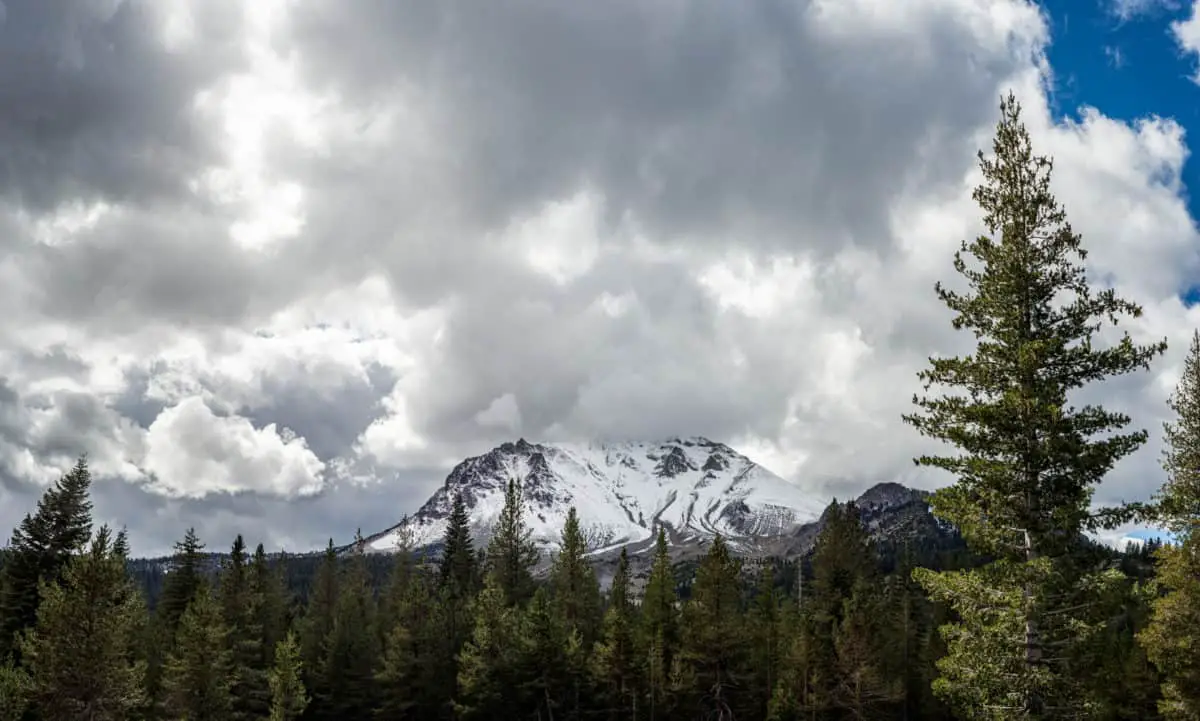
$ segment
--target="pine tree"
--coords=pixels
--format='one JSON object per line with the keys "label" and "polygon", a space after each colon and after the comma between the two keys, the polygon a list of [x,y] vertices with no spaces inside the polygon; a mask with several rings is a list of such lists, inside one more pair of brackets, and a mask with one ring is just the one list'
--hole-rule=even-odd
{"label": "pine tree", "polygon": [[256,548],[251,562],[250,575],[251,593],[258,601],[255,623],[261,630],[262,641],[260,645],[261,655],[260,667],[269,668],[273,665],[275,649],[288,633],[288,610],[289,602],[282,574],[283,562],[281,558],[278,569],[273,569],[268,561],[263,545],[259,543]]}
{"label": "pine tree", "polygon": [[566,626],[563,619],[555,610],[544,586],[538,588],[525,611],[519,627],[521,642],[518,646],[518,659],[515,669],[520,677],[520,709],[528,709],[527,714],[536,718],[579,719],[579,690],[576,686],[577,680],[582,676],[581,649],[578,632]]}
{"label": "pine tree", "polygon": [[747,629],[752,648],[750,668],[753,673],[749,689],[751,701],[750,712],[754,718],[766,718],[768,704],[778,681],[783,652],[781,595],[775,585],[774,565],[767,559],[760,569],[756,591]]}
{"label": "pine tree", "polygon": [[230,718],[232,710],[231,688],[234,681],[231,654],[228,648],[227,629],[223,621],[220,607],[207,584],[202,584],[199,590],[180,618],[173,650],[166,659],[163,678],[164,705],[167,717],[192,721],[225,721]]}
{"label": "pine tree", "polygon": [[0,659],[12,654],[19,656],[19,635],[35,624],[39,599],[39,581],[58,582],[70,558],[86,546],[91,535],[90,473],[85,456],[81,456],[73,468],[43,494],[33,515],[26,515],[13,534],[5,563],[0,572]]}
{"label": "pine tree", "polygon": [[143,702],[143,664],[132,657],[133,642],[146,609],[126,574],[124,554],[113,546],[113,537],[107,527],[100,527],[88,550],[68,562],[61,582],[43,581],[36,625],[26,633],[21,645],[22,655],[29,674],[30,697],[42,721],[123,720]]}
{"label": "pine tree", "polygon": [[499,575],[489,574],[486,578],[484,587],[473,606],[475,622],[472,638],[464,646],[460,656],[457,693],[453,704],[458,717],[466,721],[509,717],[515,709],[519,709],[521,700],[519,681],[514,672],[519,665],[522,651],[518,612],[509,605]]}
{"label": "pine tree", "polygon": [[442,585],[454,599],[466,599],[474,596],[478,583],[478,570],[476,566],[476,556],[471,534],[469,518],[461,491],[456,491],[453,497],[451,512],[448,518],[443,541],[442,557],[439,572]]}
{"label": "pine tree", "polygon": [[311,718],[326,718],[327,710],[324,700],[329,695],[329,686],[325,675],[327,651],[334,627],[339,597],[338,558],[331,538],[320,565],[311,591],[308,598],[308,605],[300,626],[300,639],[302,666],[305,675],[304,684],[313,697],[308,713]]}
{"label": "pine tree", "polygon": [[1200,331],[1193,338],[1180,381],[1169,404],[1175,415],[1175,422],[1165,424],[1164,468],[1168,477],[1157,498],[1161,521],[1175,536],[1178,545],[1163,546],[1158,552],[1158,583],[1168,590],[1154,601],[1150,625],[1138,636],[1149,657],[1165,676],[1160,710],[1167,719],[1200,719],[1200,533],[1196,533],[1200,525]]}
{"label": "pine tree", "polygon": [[537,548],[531,537],[531,530],[525,521],[520,489],[515,480],[510,480],[506,488],[505,502],[495,526],[487,551],[488,573],[494,576],[508,604],[514,606],[522,605],[531,598],[534,591],[532,568],[536,565],[539,556]]}
{"label": "pine tree", "polygon": [[555,557],[551,568],[550,579],[555,609],[566,627],[578,633],[585,648],[591,648],[598,633],[602,616],[602,606],[599,586],[594,569],[586,558],[587,546],[579,525],[578,517],[575,508],[571,506],[563,529],[559,552]]}
{"label": "pine tree", "polygon": [[629,599],[629,565],[627,551],[622,547],[617,569],[612,581],[608,608],[604,616],[602,640],[597,645],[594,655],[593,668],[611,721],[622,719],[638,719],[638,701],[640,665],[635,633],[636,619],[633,606]]}
{"label": "pine tree", "polygon": [[927,387],[947,386],[946,396],[913,398],[922,412],[904,417],[924,435],[954,444],[959,455],[919,457],[917,463],[953,473],[955,484],[933,495],[935,514],[955,524],[974,549],[997,560],[979,570],[947,573],[918,572],[929,593],[953,605],[962,620],[947,627],[948,652],[937,688],[966,718],[1053,718],[1075,713],[1086,704],[1069,669],[1079,637],[1092,627],[1062,609],[1090,603],[1089,585],[1111,583],[1108,577],[1081,578],[1071,559],[1083,531],[1094,521],[1088,509],[1093,489],[1115,462],[1144,443],[1146,432],[1120,433],[1130,418],[1097,406],[1073,407],[1067,395],[1093,381],[1147,367],[1166,345],[1135,346],[1127,335],[1115,346],[1101,350],[1091,344],[1101,324],[1142,311],[1110,290],[1092,291],[1081,262],[1085,252],[1050,190],[1051,159],[1034,155],[1015,97],[1003,99],[992,159],[979,155],[984,180],[974,193],[989,233],[962,247],[955,257],[955,267],[970,288],[965,294],[937,285],[937,295],[956,314],[952,326],[973,331],[977,340],[975,354],[957,358],[934,358],[920,376]]}
{"label": "pine tree", "polygon": [[269,675],[271,698],[269,721],[296,721],[307,707],[309,700],[301,679],[301,663],[299,646],[294,633],[289,631],[275,647],[274,656],[274,663]]}
{"label": "pine tree", "polygon": [[676,581],[670,559],[664,529],[660,527],[657,535],[653,565],[644,591],[642,605],[642,645],[645,655],[645,662],[648,716],[652,720],[663,718],[663,710],[669,703],[669,677],[679,643]]}
{"label": "pine tree", "polygon": [[408,572],[410,577],[400,598],[396,600],[391,626],[385,635],[381,664],[375,676],[380,703],[376,716],[381,719],[434,719],[445,710],[444,706],[454,694],[456,679],[444,675],[444,668],[455,668],[452,654],[446,661],[441,655],[447,650],[445,634],[445,607],[438,603],[436,571],[420,566]]}
{"label": "pine tree", "polygon": [[205,585],[203,551],[204,547],[193,528],[188,528],[183,539],[174,543],[174,551],[153,618],[147,630],[147,662],[146,683],[147,700],[151,713],[162,703],[162,677],[166,660],[174,648],[176,636],[183,614]]}
{"label": "pine tree", "polygon": [[31,682],[27,674],[20,668],[15,666],[10,662],[0,664],[0,721],[21,721],[24,717],[32,691]]}
{"label": "pine tree", "polygon": [[711,718],[732,719],[747,699],[737,697],[737,690],[745,684],[744,674],[747,658],[741,607],[740,561],[734,558],[722,536],[716,535],[697,571],[691,597],[683,612],[684,624],[679,659],[684,665],[693,690],[699,694],[698,702]]}
{"label": "pine tree", "polygon": [[220,576],[218,591],[223,620],[227,628],[233,673],[233,683],[231,688],[232,710],[231,718],[237,721],[247,721],[261,718],[270,712],[270,692],[268,680],[269,663],[264,652],[264,638],[260,615],[263,597],[255,591],[243,538],[239,533],[235,539]]}
{"label": "pine tree", "polygon": [[[374,711],[376,704],[376,693],[374,670],[379,654],[375,604],[361,551],[352,558],[340,580],[334,624],[330,634],[323,662],[322,710],[335,719],[368,718]],[[357,534],[355,542],[361,542],[361,535]]]}

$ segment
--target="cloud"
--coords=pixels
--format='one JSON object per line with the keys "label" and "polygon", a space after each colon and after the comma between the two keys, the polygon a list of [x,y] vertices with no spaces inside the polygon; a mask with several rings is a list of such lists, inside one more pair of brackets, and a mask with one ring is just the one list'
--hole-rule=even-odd
{"label": "cloud", "polygon": [[[519,436],[542,440],[710,436],[733,444],[817,493],[846,495],[885,479],[932,487],[947,479],[912,468],[911,457],[931,447],[901,423],[927,356],[965,348],[931,289],[949,275],[958,241],[977,232],[975,151],[989,144],[1001,92],[1017,90],[1039,150],[1056,156],[1055,189],[1088,246],[1091,276],[1144,303],[1147,314],[1130,328],[1141,341],[1169,337],[1173,351],[1151,371],[1091,391],[1155,433],[1197,313],[1178,298],[1196,279],[1199,243],[1179,175],[1189,152],[1180,126],[1165,117],[1121,123],[1085,107],[1074,121],[1053,122],[1045,98],[1047,22],[1035,4],[1021,0],[879,2],[875,0],[775,0],[750,4],[658,3],[414,2],[112,2],[106,4],[6,2],[0,41],[0,76],[0,303],[0,527],[14,524],[22,509],[6,500],[30,498],[85,449],[97,467],[97,514],[129,525],[136,552],[161,552],[192,523],[218,548],[236,532],[295,549],[385,526],[419,506],[457,460]],[[1118,467],[1096,499],[1143,498],[1158,484],[1157,441]]]}
{"label": "cloud", "polygon": [[1179,0],[1109,0],[1108,11],[1115,18],[1122,23],[1155,15],[1161,12],[1179,9]]}
{"label": "cloud", "polygon": [[[1170,26],[1173,35],[1182,52],[1193,61],[1200,57],[1200,2],[1194,1],[1189,15],[1186,19],[1173,21]],[[1193,81],[1200,84],[1200,68],[1193,70]]]}

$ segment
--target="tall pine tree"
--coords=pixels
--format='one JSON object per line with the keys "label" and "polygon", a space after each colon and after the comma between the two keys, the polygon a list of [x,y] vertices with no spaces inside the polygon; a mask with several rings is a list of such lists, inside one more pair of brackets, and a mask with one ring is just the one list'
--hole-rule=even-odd
{"label": "tall pine tree", "polygon": [[228,636],[233,673],[233,683],[231,688],[232,710],[231,718],[235,721],[247,721],[263,718],[270,710],[270,692],[267,675],[270,666],[264,652],[265,641],[260,611],[264,598],[256,591],[243,538],[240,533],[235,539],[220,575],[218,592],[224,623],[229,632]]}
{"label": "tall pine tree", "polygon": [[1089,605],[1095,583],[1112,583],[1112,578],[1085,577],[1072,557],[1092,519],[1089,508],[1093,489],[1118,459],[1134,451],[1147,438],[1144,431],[1120,433],[1130,418],[1097,406],[1074,407],[1068,394],[1097,380],[1146,368],[1166,343],[1137,347],[1126,334],[1118,344],[1101,350],[1092,344],[1101,324],[1140,314],[1140,308],[1109,290],[1095,291],[1088,284],[1082,262],[1086,252],[1050,191],[1051,159],[1035,155],[1014,96],[1004,98],[991,157],[979,156],[984,182],[973,192],[989,234],[963,244],[953,264],[968,286],[964,293],[937,285],[937,296],[954,312],[953,328],[971,331],[978,341],[973,355],[932,359],[920,376],[926,387],[944,386],[945,396],[913,398],[920,411],[904,418],[924,435],[950,443],[958,450],[954,455],[920,457],[916,463],[949,471],[956,482],[933,496],[934,513],[956,525],[974,549],[996,560],[979,570],[942,573],[920,572],[920,579],[932,595],[949,603],[962,619],[946,628],[949,650],[937,688],[965,718],[1055,718],[1078,714],[1087,702],[1079,693],[1079,641],[1091,630],[1084,613],[1067,613],[1066,608]]}
{"label": "tall pine tree", "polygon": [[132,656],[133,644],[146,612],[142,600],[126,574],[124,552],[114,546],[114,540],[107,527],[101,527],[86,552],[69,560],[61,582],[43,581],[36,625],[26,635],[22,643],[22,656],[29,671],[31,699],[41,721],[74,721],[79,718],[94,721],[122,721],[143,704],[143,663]]}
{"label": "tall pine tree", "polygon": [[301,663],[299,645],[294,634],[290,630],[276,646],[273,653],[274,663],[269,675],[269,683],[271,698],[269,721],[296,721],[307,707],[309,700],[301,679]]}
{"label": "tall pine tree", "polygon": [[535,589],[532,570],[539,556],[531,531],[524,517],[524,511],[520,488],[515,480],[510,480],[506,486],[505,502],[494,528],[487,552],[488,574],[494,577],[508,604],[514,606],[522,605],[531,598]]}
{"label": "tall pine tree", "polygon": [[1164,468],[1168,478],[1157,498],[1161,521],[1176,537],[1176,544],[1159,548],[1158,581],[1167,591],[1154,601],[1151,621],[1139,638],[1151,661],[1164,673],[1163,696],[1159,709],[1167,719],[1200,719],[1200,532],[1200,432],[1200,335],[1194,334],[1180,381],[1169,403],[1175,415],[1174,422],[1165,424]]}
{"label": "tall pine tree", "polygon": [[180,618],[174,645],[165,662],[163,680],[164,709],[168,718],[192,721],[228,721],[232,711],[231,689],[234,681],[232,661],[227,639],[228,631],[222,618],[221,609],[207,583],[202,583],[197,593]]}
{"label": "tall pine tree", "polygon": [[62,573],[71,557],[87,545],[92,528],[90,491],[91,479],[86,456],[81,456],[73,468],[44,493],[32,515],[27,514],[13,534],[3,567],[0,571],[0,660],[18,651],[19,634],[34,625],[39,601],[39,581],[60,581]]}

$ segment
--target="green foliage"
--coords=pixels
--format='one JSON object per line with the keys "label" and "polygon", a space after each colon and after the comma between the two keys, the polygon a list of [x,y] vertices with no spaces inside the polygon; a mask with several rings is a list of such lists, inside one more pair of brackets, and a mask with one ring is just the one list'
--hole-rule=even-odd
{"label": "green foliage", "polygon": [[32,684],[27,674],[20,668],[14,666],[10,661],[0,665],[0,721],[19,721],[24,717],[32,691]]}
{"label": "green foliage", "polygon": [[365,566],[361,556],[357,553],[347,567],[340,580],[333,627],[328,638],[323,663],[323,683],[319,698],[322,712],[335,719],[368,718],[376,707],[374,671],[380,651],[376,627],[376,609],[372,591],[368,585]]}
{"label": "green foliage", "polygon": [[275,646],[273,666],[269,673],[269,686],[271,697],[269,721],[294,721],[299,718],[310,703],[301,679],[301,663],[299,645],[294,633],[288,632],[280,642]]}
{"label": "green foliage", "polygon": [[224,721],[230,718],[232,711],[231,691],[234,681],[234,670],[228,644],[228,630],[223,621],[220,606],[207,584],[203,584],[180,618],[174,646],[166,660],[163,677],[164,705],[167,716],[192,721]]}
{"label": "green foliage", "polygon": [[447,525],[443,541],[443,552],[439,570],[442,585],[453,598],[466,599],[474,595],[478,585],[478,572],[468,516],[461,492],[455,492],[452,503],[452,509],[447,521]]}
{"label": "green foliage", "polygon": [[107,527],[101,527],[86,552],[68,561],[61,582],[43,580],[36,625],[26,633],[20,648],[29,677],[29,698],[43,721],[71,721],[82,718],[121,721],[143,703],[143,664],[133,656],[134,642],[145,612],[142,602],[125,573],[125,557],[120,548],[114,548],[113,538]]}
{"label": "green foliage", "polygon": [[590,648],[595,641],[601,624],[602,606],[599,586],[594,569],[586,558],[587,546],[581,531],[575,508],[571,506],[562,534],[559,552],[554,559],[550,575],[550,586],[552,590],[555,610],[566,627],[578,633],[584,646]]}
{"label": "green foliage", "polygon": [[239,534],[235,539],[229,556],[220,575],[218,591],[223,620],[227,628],[233,673],[233,683],[231,688],[232,708],[231,720],[248,721],[261,718],[270,712],[270,691],[268,681],[269,666],[264,650],[265,641],[261,613],[263,595],[256,590],[243,537]]}
{"label": "green foliage", "polygon": [[4,565],[0,573],[0,658],[13,654],[19,656],[19,638],[21,633],[35,624],[40,600],[39,585],[41,581],[57,582],[71,557],[85,547],[91,534],[91,502],[89,494],[91,479],[86,457],[80,457],[75,466],[44,493],[32,515],[27,514],[13,534]]}
{"label": "green foliage", "polygon": [[487,552],[487,562],[488,574],[494,577],[508,604],[515,606],[523,605],[532,596],[534,589],[532,570],[539,558],[538,550],[531,537],[531,530],[525,520],[520,488],[515,480],[510,480],[506,488],[505,502],[494,528]]}
{"label": "green foliage", "polygon": [[1114,346],[1100,350],[1091,342],[1103,323],[1141,314],[1141,308],[1108,290],[1094,291],[1086,281],[1083,246],[1050,191],[1051,160],[1034,154],[1015,99],[1010,95],[1003,101],[991,159],[979,153],[984,182],[974,191],[988,234],[962,245],[953,264],[968,286],[964,293],[937,284],[937,295],[954,312],[953,327],[973,332],[977,342],[973,355],[933,359],[920,376],[927,390],[934,385],[947,387],[945,396],[913,398],[922,411],[904,418],[925,435],[954,445],[957,455],[919,457],[918,463],[952,472],[956,483],[932,496],[934,513],[956,525],[973,548],[996,559],[993,566],[978,571],[919,575],[927,590],[953,607],[963,621],[946,626],[949,655],[938,665],[944,676],[936,687],[965,718],[1077,718],[1090,704],[1080,693],[1077,652],[1099,625],[1087,620],[1095,595],[1113,579],[1089,572],[1075,561],[1082,532],[1096,523],[1089,508],[1093,489],[1114,464],[1146,441],[1145,431],[1121,432],[1131,419],[1097,406],[1073,407],[1068,394],[1093,382],[1145,368],[1165,349],[1165,342],[1137,347],[1127,334]]}
{"label": "green foliage", "polygon": [[518,679],[515,673],[520,661],[518,612],[509,605],[498,574],[488,574],[484,586],[474,605],[475,626],[471,639],[464,646],[460,656],[458,678],[458,693],[453,703],[457,712],[463,720],[501,718],[518,706],[520,700]]}

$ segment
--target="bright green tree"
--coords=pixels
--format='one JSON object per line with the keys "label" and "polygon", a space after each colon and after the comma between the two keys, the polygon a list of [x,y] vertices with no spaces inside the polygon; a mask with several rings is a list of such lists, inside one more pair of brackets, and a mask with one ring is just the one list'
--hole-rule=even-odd
{"label": "bright green tree", "polygon": [[0,664],[0,721],[21,721],[24,717],[32,691],[30,679],[22,669],[14,666],[11,662]]}
{"label": "bright green tree", "polygon": [[462,720],[505,718],[520,706],[522,695],[517,673],[522,655],[519,612],[509,605],[498,575],[490,574],[486,577],[484,588],[473,605],[475,623],[472,637],[464,646],[459,659],[458,691],[453,702],[456,712]]}
{"label": "bright green tree", "polygon": [[927,388],[944,386],[945,395],[913,398],[920,411],[904,418],[924,435],[952,444],[957,454],[919,457],[916,463],[949,471],[956,482],[932,496],[934,513],[957,526],[973,549],[996,560],[977,570],[943,573],[917,572],[931,595],[950,604],[961,618],[944,629],[949,648],[936,689],[965,719],[1070,718],[1086,712],[1076,651],[1094,627],[1084,612],[1067,613],[1067,607],[1090,608],[1099,587],[1115,582],[1112,577],[1086,574],[1073,560],[1083,532],[1095,521],[1089,510],[1093,489],[1114,464],[1146,441],[1145,431],[1121,432],[1131,419],[1096,405],[1072,406],[1069,394],[1095,381],[1145,368],[1165,347],[1165,342],[1139,347],[1126,335],[1116,344],[1102,349],[1093,344],[1101,324],[1140,314],[1142,309],[1109,290],[1094,291],[1088,283],[1083,262],[1085,251],[1050,190],[1051,159],[1035,155],[1014,96],[1003,99],[991,158],[979,153],[983,182],[974,192],[987,232],[956,252],[954,265],[967,287],[962,292],[938,285],[937,295],[955,314],[951,325],[975,335],[975,352],[961,357],[935,357],[919,376]]}
{"label": "bright green tree", "polygon": [[43,581],[36,625],[25,635],[20,649],[30,678],[30,698],[42,721],[73,721],[77,719],[122,721],[143,703],[143,663],[132,656],[133,642],[146,614],[142,600],[126,574],[124,553],[114,547],[114,540],[107,527],[100,528],[87,551],[68,562],[61,582]]}
{"label": "bright green tree", "polygon": [[1196,533],[1200,525],[1200,335],[1194,334],[1179,383],[1169,403],[1175,415],[1174,421],[1165,425],[1164,469],[1168,476],[1157,500],[1162,523],[1175,535],[1176,543],[1158,549],[1158,582],[1167,591],[1153,602],[1151,622],[1138,637],[1150,659],[1164,675],[1160,710],[1167,719],[1200,719],[1200,533]]}
{"label": "bright green tree", "polygon": [[298,642],[294,633],[289,631],[275,647],[273,666],[269,674],[269,683],[271,698],[269,721],[296,721],[307,707],[309,700],[302,682],[300,651]]}

